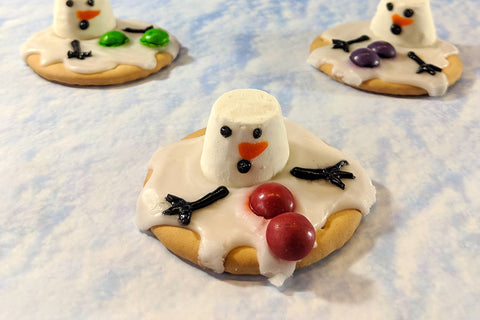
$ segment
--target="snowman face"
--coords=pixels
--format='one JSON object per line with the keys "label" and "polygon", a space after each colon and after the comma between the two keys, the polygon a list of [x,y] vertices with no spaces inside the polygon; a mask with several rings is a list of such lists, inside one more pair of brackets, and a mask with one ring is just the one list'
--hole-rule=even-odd
{"label": "snowman face", "polygon": [[429,0],[381,0],[377,8],[377,12],[371,22],[370,28],[374,35],[393,44],[405,47],[426,47],[432,45],[436,39],[436,34],[430,7]]}
{"label": "snowman face", "polygon": [[202,171],[206,176],[220,184],[235,187],[241,187],[250,186],[270,179],[284,167],[289,155],[289,151],[284,122],[279,105],[275,98],[262,91],[250,89],[232,91],[219,98],[212,109],[207,128],[201,160]]}
{"label": "snowman face", "polygon": [[106,32],[115,28],[116,22],[109,0],[56,0],[54,12],[53,31],[59,36],[65,38],[83,40],[95,38],[102,36]]}

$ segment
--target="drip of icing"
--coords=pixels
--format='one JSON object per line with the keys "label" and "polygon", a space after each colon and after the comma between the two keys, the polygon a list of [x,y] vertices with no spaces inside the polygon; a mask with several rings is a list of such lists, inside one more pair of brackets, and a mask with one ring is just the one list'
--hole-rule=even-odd
{"label": "drip of icing", "polygon": [[[341,152],[323,142],[298,124],[285,119],[285,123],[290,149],[290,154],[286,167],[270,180],[284,185],[295,195],[295,211],[307,217],[316,230],[320,229],[331,214],[346,209],[356,208],[366,215],[375,200],[375,189],[366,173],[356,161],[347,157]],[[246,204],[257,184],[249,187],[228,187],[231,194],[209,206],[196,211],[189,225],[185,227],[198,233],[201,238],[199,252],[199,260],[202,265],[217,272],[224,272],[223,260],[232,249],[241,246],[250,246],[256,249],[261,273],[269,278],[272,283],[279,286],[295,271],[296,262],[281,260],[269,250],[265,235],[267,220],[253,213]],[[148,167],[154,172],[140,194],[137,203],[136,223],[139,229],[146,230],[155,225],[164,225],[181,226],[175,217],[163,215],[162,211],[169,207],[169,203],[164,200],[165,196],[170,193],[180,196],[188,201],[200,198],[205,193],[215,189],[218,185],[204,176],[200,167],[200,159],[204,140],[203,136],[198,138],[183,140],[159,149],[150,161]],[[347,181],[345,191],[333,186],[325,181],[312,182],[295,178],[288,173],[294,166],[315,167],[325,167],[346,158],[349,163],[348,168],[357,178]]]}
{"label": "drip of icing", "polygon": [[[126,33],[130,41],[126,44],[117,48],[105,47],[99,44],[99,38],[79,41],[83,51],[87,52],[91,50],[92,56],[85,60],[73,59],[68,59],[67,53],[71,48],[71,39],[60,37],[53,32],[52,28],[48,28],[33,35],[21,48],[21,54],[24,61],[31,54],[41,54],[41,65],[45,66],[60,62],[68,69],[77,73],[86,73],[84,74],[99,72],[115,68],[118,64],[134,65],[147,70],[154,69],[157,63],[155,54],[159,52],[166,52],[170,54],[175,58],[179,54],[180,45],[174,36],[169,35],[170,41],[166,46],[156,48],[146,47],[140,43],[141,33]],[[129,20],[117,19],[115,31],[121,31],[128,27],[137,29],[146,28],[152,24],[136,20]]]}
{"label": "drip of icing", "polygon": [[[324,64],[333,64],[332,75],[342,79],[342,81],[350,85],[358,86],[363,82],[371,79],[378,78],[387,82],[405,84],[416,86],[426,90],[430,96],[436,96],[443,95],[446,91],[448,87],[448,81],[444,73],[438,73],[434,76],[425,73],[421,74],[415,74],[419,66],[407,56],[408,52],[413,50],[412,48],[395,46],[397,54],[395,58],[391,59],[382,59],[380,67],[376,68],[363,68],[355,66],[349,59],[349,55],[340,50],[332,50],[331,46],[326,46],[315,49],[310,55],[307,62],[316,68]],[[375,41],[383,40],[374,35],[370,30],[369,25],[369,21],[361,21],[357,22],[352,22],[334,27],[323,33],[322,37],[328,40],[335,39],[352,39],[356,37],[360,34],[366,34],[370,37],[369,41],[353,44],[351,51],[360,48],[366,47],[371,43]],[[420,48],[415,48],[414,51],[428,63],[444,68],[448,65],[447,56],[459,53],[456,47],[438,38],[431,46]]]}

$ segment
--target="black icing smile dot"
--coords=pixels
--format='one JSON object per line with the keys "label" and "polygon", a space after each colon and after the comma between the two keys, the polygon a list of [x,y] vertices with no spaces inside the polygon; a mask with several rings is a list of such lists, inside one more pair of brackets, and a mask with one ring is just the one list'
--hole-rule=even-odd
{"label": "black icing smile dot", "polygon": [[391,32],[396,35],[397,35],[401,34],[402,30],[402,29],[399,25],[395,24],[394,23],[391,27]]}
{"label": "black icing smile dot", "polygon": [[220,134],[224,137],[227,138],[231,136],[232,134],[232,129],[227,126],[222,126],[220,130]]}
{"label": "black icing smile dot", "polygon": [[248,172],[251,168],[251,162],[247,160],[241,159],[237,164],[237,169],[240,173],[244,174]]}
{"label": "black icing smile dot", "polygon": [[89,22],[86,20],[82,20],[81,22],[80,20],[79,27],[80,29],[84,30],[88,28],[89,26]]}

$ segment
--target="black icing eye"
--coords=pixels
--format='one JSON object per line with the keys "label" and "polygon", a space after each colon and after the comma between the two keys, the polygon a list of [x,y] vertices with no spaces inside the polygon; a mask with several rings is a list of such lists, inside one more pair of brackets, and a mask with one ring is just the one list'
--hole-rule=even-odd
{"label": "black icing eye", "polygon": [[89,6],[94,6],[94,0],[88,0],[87,3]]}
{"label": "black icing eye", "polygon": [[408,18],[412,17],[414,14],[414,10],[410,9],[406,9],[404,12],[404,16]]}
{"label": "black icing eye", "polygon": [[68,0],[67,2],[66,0],[66,6],[71,7],[73,7],[74,3],[72,0]]}
{"label": "black icing eye", "polygon": [[394,7],[393,5],[394,4],[390,2],[386,4],[387,9],[390,11],[392,11]]}
{"label": "black icing eye", "polygon": [[256,139],[260,138],[262,134],[262,129],[258,128],[257,128],[253,130],[253,137]]}
{"label": "black icing eye", "polygon": [[222,126],[220,130],[220,133],[223,137],[227,138],[231,136],[232,134],[232,130],[227,126]]}

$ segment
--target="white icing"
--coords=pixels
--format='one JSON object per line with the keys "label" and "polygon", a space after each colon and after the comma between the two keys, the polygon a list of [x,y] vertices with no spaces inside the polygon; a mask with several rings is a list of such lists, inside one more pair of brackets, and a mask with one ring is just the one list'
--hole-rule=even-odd
{"label": "white icing", "polygon": [[[270,180],[285,185],[295,197],[296,211],[306,216],[317,230],[323,226],[328,216],[341,210],[355,208],[366,214],[375,201],[375,190],[365,171],[355,160],[351,159],[338,150],[328,145],[300,126],[288,120],[284,120],[290,151],[288,161],[283,169]],[[248,206],[249,196],[256,186],[247,187],[228,187],[230,193],[227,197],[193,213],[191,223],[185,227],[198,233],[201,238],[199,253],[200,264],[217,272],[224,272],[223,262],[226,255],[233,249],[239,246],[251,246],[257,250],[261,274],[267,276],[272,283],[279,286],[294,272],[296,262],[283,261],[272,254],[265,239],[267,220],[252,213]],[[153,173],[141,192],[137,201],[136,223],[139,229],[146,230],[155,225],[167,225],[180,226],[176,216],[166,216],[161,213],[170,206],[164,199],[167,194],[174,194],[188,201],[194,201],[217,188],[219,184],[204,176],[200,167],[200,162],[205,136],[183,140],[159,149],[150,160],[148,167]],[[322,168],[336,163],[343,159],[348,160],[349,164],[343,168],[357,176],[354,180],[345,179],[346,188],[342,190],[326,181],[307,181],[295,178],[288,172],[295,166],[314,168]]]}
{"label": "white icing", "polygon": [[[394,45],[413,48],[421,48],[433,45],[437,38],[433,18],[431,12],[429,0],[381,0],[378,5],[376,13],[371,22],[370,29],[376,37],[389,42]],[[395,19],[395,14],[398,19],[400,16],[403,20],[408,21],[408,25],[401,26],[401,33],[397,35],[391,32],[391,27]],[[415,13],[410,17],[405,17],[404,13],[406,9],[411,9]],[[390,12],[387,8],[387,2],[394,6]]]}
{"label": "white icing", "polygon": [[369,43],[383,39],[376,37],[370,30],[370,25],[369,21],[359,21],[336,26],[323,33],[322,37],[328,40],[336,39],[347,40],[355,39],[364,34],[369,36],[370,40],[350,45],[350,53],[347,53],[340,49],[332,49],[331,45],[326,46],[315,49],[310,55],[307,62],[316,68],[324,64],[332,64],[333,68],[332,72],[333,76],[341,78],[343,82],[354,86],[358,86],[364,81],[377,78],[387,82],[412,85],[425,89],[430,96],[436,96],[443,95],[446,91],[448,87],[448,80],[444,73],[438,72],[433,76],[425,72],[417,74],[418,64],[407,56],[408,51],[413,51],[427,63],[435,65],[441,68],[445,68],[449,64],[445,57],[459,53],[456,47],[438,38],[431,46],[420,48],[414,48],[395,46],[398,55],[392,59],[381,59],[379,67],[373,68],[366,68],[358,67],[350,61],[349,56],[355,49],[367,47]]}
{"label": "white icing", "polygon": [[148,27],[153,24],[144,21],[117,19],[115,29],[122,32],[129,38],[129,42],[119,47],[104,47],[98,44],[99,38],[80,41],[81,51],[85,52],[92,51],[92,56],[84,59],[68,58],[67,52],[72,49],[71,42],[75,38],[66,38],[58,36],[51,27],[35,34],[26,41],[21,49],[21,54],[24,61],[30,54],[40,54],[41,58],[41,65],[45,66],[60,62],[62,62],[67,69],[77,73],[92,73],[99,72],[115,68],[118,64],[133,65],[148,70],[154,69],[157,64],[155,54],[159,52],[167,52],[174,58],[178,55],[180,48],[180,44],[174,36],[169,35],[170,41],[166,46],[158,48],[147,47],[141,44],[138,40],[142,37],[142,33],[131,33],[122,31],[126,27],[141,29]]}
{"label": "white icing", "polygon": [[[280,171],[284,167],[289,155],[289,149],[280,105],[274,97],[263,91],[252,89],[239,89],[224,94],[214,103],[209,119],[205,136],[205,141],[201,158],[201,168],[206,177],[214,181],[218,184],[239,187],[249,186],[269,179]],[[266,149],[257,156],[250,158],[239,153],[239,144],[247,144],[253,147],[259,144],[267,145]],[[251,169],[246,173],[240,173],[237,169],[237,163],[243,159],[250,161]],[[220,134],[220,130],[224,125],[232,130],[231,136],[225,137]],[[262,135],[258,138],[253,137],[254,129],[262,129]]]}
{"label": "white icing", "polygon": [[[60,37],[65,38],[83,40],[97,38],[104,34],[106,32],[114,29],[116,24],[116,20],[109,0],[95,0],[91,3],[94,5],[89,5],[87,0],[71,0],[72,5],[71,7],[67,6],[67,0],[55,0],[54,11],[54,18],[52,28],[54,33]],[[94,17],[87,20],[89,24],[88,28],[82,30],[79,26],[80,21],[82,21],[82,13],[94,12],[101,11]]]}

